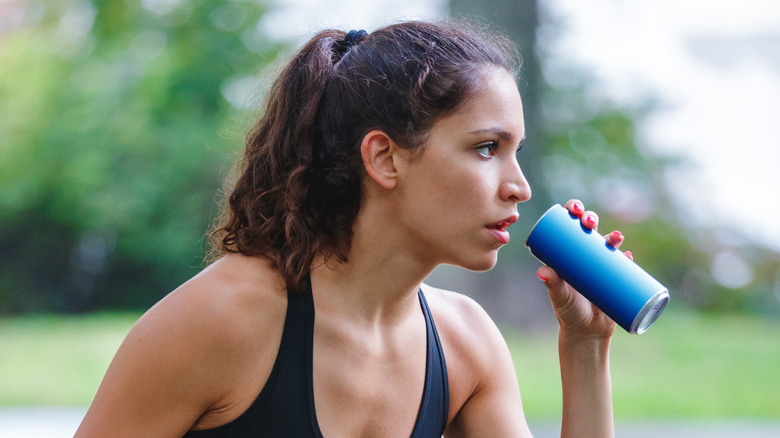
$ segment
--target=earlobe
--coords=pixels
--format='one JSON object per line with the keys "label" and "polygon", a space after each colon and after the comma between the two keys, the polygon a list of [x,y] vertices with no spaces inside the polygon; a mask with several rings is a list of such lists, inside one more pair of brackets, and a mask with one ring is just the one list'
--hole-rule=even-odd
{"label": "earlobe", "polygon": [[361,156],[367,173],[377,184],[386,189],[391,189],[395,187],[398,170],[396,165],[398,146],[394,143],[392,139],[383,132],[378,130],[373,130],[365,135],[361,144]]}

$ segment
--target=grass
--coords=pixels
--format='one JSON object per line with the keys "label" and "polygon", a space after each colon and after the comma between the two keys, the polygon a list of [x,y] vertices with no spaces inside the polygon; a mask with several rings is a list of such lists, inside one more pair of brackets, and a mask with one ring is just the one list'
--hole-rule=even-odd
{"label": "grass", "polygon": [[[619,419],[664,418],[750,418],[780,419],[780,321],[733,315],[705,315],[683,310],[668,309],[648,331],[641,335],[629,335],[619,328],[613,339],[610,356],[615,417]],[[505,331],[516,364],[526,412],[529,417],[546,418],[560,415],[560,382],[555,334],[538,335],[526,339],[517,331]]]}
{"label": "grass", "polygon": [[124,337],[139,315],[135,314],[97,314],[81,316],[32,316],[0,319],[0,406],[86,406],[90,403],[111,360]]}
{"label": "grass", "polygon": [[[629,335],[619,329],[613,340],[611,355],[615,416],[619,419],[666,418],[713,418],[718,417],[780,419],[780,321],[730,315],[713,316],[669,308],[649,331],[639,336]],[[44,316],[0,318],[0,406],[88,406],[113,355],[139,314],[96,314],[70,317]],[[504,330],[516,363],[526,413],[529,418],[552,419],[560,415],[560,383],[555,332],[530,334],[513,330]]]}

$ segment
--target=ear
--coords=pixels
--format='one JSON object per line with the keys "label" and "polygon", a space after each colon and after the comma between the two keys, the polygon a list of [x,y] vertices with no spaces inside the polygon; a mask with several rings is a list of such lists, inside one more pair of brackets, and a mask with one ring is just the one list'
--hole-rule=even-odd
{"label": "ear", "polygon": [[392,139],[383,132],[378,130],[372,130],[364,136],[361,145],[361,155],[367,174],[382,187],[386,189],[391,189],[395,187],[398,174],[398,167],[401,149],[394,143]]}

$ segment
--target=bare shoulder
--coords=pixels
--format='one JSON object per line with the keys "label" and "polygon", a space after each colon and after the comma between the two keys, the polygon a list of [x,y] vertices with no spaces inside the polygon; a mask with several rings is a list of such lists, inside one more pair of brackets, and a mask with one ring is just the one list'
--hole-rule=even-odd
{"label": "bare shoulder", "polygon": [[206,268],[197,275],[172,292],[152,308],[144,317],[157,320],[165,320],[171,318],[182,318],[182,323],[206,330],[221,341],[225,341],[232,335],[238,335],[241,340],[244,329],[255,330],[254,324],[262,324],[287,306],[284,281],[276,270],[272,269],[264,259],[233,254],[222,258]]}
{"label": "bare shoulder", "polygon": [[531,436],[523,414],[522,404],[515,370],[509,350],[501,332],[485,310],[474,300],[462,294],[423,285],[423,290],[430,305],[432,314],[441,340],[446,360],[450,394],[449,422],[444,436],[451,437],[474,436],[505,436],[522,437]]}
{"label": "bare shoulder", "polygon": [[[79,431],[85,433],[76,436],[118,436],[118,429],[135,436],[180,435],[194,425],[204,423],[204,428],[226,422],[241,412],[232,412],[249,404],[256,393],[249,384],[249,393],[240,392],[238,381],[254,382],[261,387],[264,380],[263,369],[270,371],[283,327],[286,305],[284,283],[276,272],[260,259],[230,255],[219,260],[173,291],[147,311],[131,329],[112,362]],[[209,415],[209,411],[227,415],[226,419]]]}
{"label": "bare shoulder", "polygon": [[423,290],[430,305],[437,329],[441,336],[445,337],[463,353],[475,353],[483,349],[503,348],[505,344],[502,336],[495,323],[482,306],[473,299],[461,293],[437,288],[424,284]]}
{"label": "bare shoulder", "polygon": [[217,261],[172,292],[155,305],[138,321],[131,334],[149,332],[166,342],[190,348],[192,354],[203,355],[208,362],[222,358],[217,354],[212,354],[224,348],[230,351],[232,356],[253,352],[252,344],[256,342],[257,334],[271,326],[279,326],[283,323],[286,298],[283,280],[264,260],[236,255],[230,255]]}
{"label": "bare shoulder", "polygon": [[423,290],[429,303],[439,336],[444,350],[451,382],[451,388],[456,399],[459,394],[467,398],[484,386],[490,379],[495,377],[496,366],[500,364],[506,369],[514,369],[507,345],[499,329],[487,312],[473,299],[460,293],[423,285]]}

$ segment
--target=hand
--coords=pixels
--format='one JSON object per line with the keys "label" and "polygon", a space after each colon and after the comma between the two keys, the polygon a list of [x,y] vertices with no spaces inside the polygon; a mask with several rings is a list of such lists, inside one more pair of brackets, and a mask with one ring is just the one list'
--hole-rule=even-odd
{"label": "hand", "polygon": [[[537,270],[537,275],[545,284],[548,289],[553,308],[562,330],[576,333],[609,337],[614,332],[615,324],[610,318],[560,278],[552,268],[545,266]],[[581,201],[572,198],[564,206],[570,213],[579,218],[585,227],[597,230],[599,219],[597,214],[592,211],[586,211]],[[623,243],[623,235],[618,231],[613,231],[605,236],[609,244],[617,248]],[[631,252],[624,252],[628,257],[632,258]]]}

